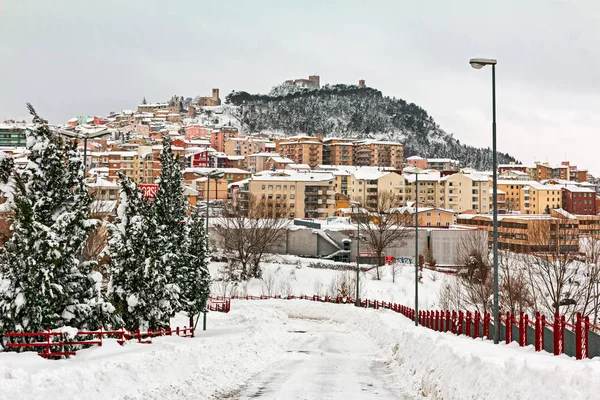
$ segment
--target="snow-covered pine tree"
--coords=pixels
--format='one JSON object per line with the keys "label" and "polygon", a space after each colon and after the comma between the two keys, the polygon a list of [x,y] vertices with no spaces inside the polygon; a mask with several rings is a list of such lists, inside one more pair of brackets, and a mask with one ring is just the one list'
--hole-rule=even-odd
{"label": "snow-covered pine tree", "polygon": [[13,234],[0,251],[0,331],[36,331],[70,325],[82,329],[95,329],[113,320],[114,308],[102,298],[100,291],[101,276],[96,272],[92,272],[93,262],[82,262],[79,257],[84,243],[97,222],[89,218],[90,198],[85,187],[81,158],[74,143],[64,143],[37,114],[29,103],[29,110],[33,117],[34,127],[26,132],[29,164],[17,170],[11,162],[0,162],[2,183],[11,182],[14,216],[12,227]]}
{"label": "snow-covered pine tree", "polygon": [[156,251],[159,258],[163,263],[171,283],[177,284],[182,280],[181,271],[182,266],[185,262],[185,220],[187,216],[187,202],[184,195],[184,186],[180,160],[173,153],[171,140],[166,134],[163,138],[163,148],[160,155],[161,173],[157,181],[158,189],[155,197],[152,202],[152,213],[156,227],[157,237]]}
{"label": "snow-covered pine tree", "polygon": [[186,226],[186,237],[184,242],[185,258],[180,270],[180,274],[179,285],[181,289],[181,298],[182,310],[186,312],[190,318],[190,327],[193,323],[193,316],[205,311],[205,302],[210,292],[210,276],[208,268],[208,256],[206,246],[206,239],[204,225],[204,220],[194,213],[188,220]]}
{"label": "snow-covered pine tree", "polygon": [[119,174],[121,190],[117,221],[109,229],[109,239],[108,254],[111,260],[109,267],[111,274],[109,294],[113,303],[122,316],[126,328],[131,330],[165,328],[169,326],[170,319],[180,307],[178,303],[179,293],[178,286],[170,282],[164,261],[160,258],[161,252],[157,251],[160,242],[155,219],[153,215],[153,208],[143,196],[138,186],[123,174]]}

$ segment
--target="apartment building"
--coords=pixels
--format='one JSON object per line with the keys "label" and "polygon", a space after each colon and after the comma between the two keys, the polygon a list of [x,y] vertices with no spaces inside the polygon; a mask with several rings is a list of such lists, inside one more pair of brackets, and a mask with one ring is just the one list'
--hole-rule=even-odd
{"label": "apartment building", "polygon": [[426,169],[428,168],[428,164],[427,160],[419,156],[414,156],[408,157],[406,160],[406,164],[409,166],[418,168],[422,169]]}
{"label": "apartment building", "polygon": [[522,188],[520,200],[520,210],[522,214],[540,214],[549,213],[550,210],[562,208],[562,187],[558,185],[554,185],[550,184],[546,185],[536,182],[532,182]]}
{"label": "apartment building", "polygon": [[238,132],[237,128],[233,127],[220,127],[220,128],[213,130],[210,135],[211,144],[211,148],[220,153],[223,153],[225,149],[225,144],[228,139],[234,138],[238,137]]}
{"label": "apartment building", "polygon": [[569,179],[574,182],[586,182],[587,180],[587,175],[588,171],[583,169],[579,169],[576,165],[570,165],[570,161],[564,161],[560,164],[569,168]]}
{"label": "apartment building", "polygon": [[521,199],[523,196],[523,187],[538,183],[530,180],[525,181],[523,180],[513,180],[499,179],[497,183],[499,191],[504,193],[505,201],[505,209],[507,213],[516,212],[522,212],[521,203]]}
{"label": "apartment building", "polygon": [[353,143],[354,139],[338,138],[327,138],[323,140],[323,159],[322,163],[326,165],[332,165],[349,166],[353,165],[354,144]]}
{"label": "apartment building", "polygon": [[236,137],[232,138],[228,138],[225,142],[224,147],[224,153],[231,156],[241,156],[245,157],[251,154],[265,152],[266,148],[265,145],[267,141],[265,140],[258,139],[246,137]]}
{"label": "apartment building", "polygon": [[309,165],[313,168],[323,163],[323,144],[318,138],[303,136],[297,136],[279,140],[276,143],[276,152],[279,153],[281,157],[291,159],[297,164],[305,164]]}
{"label": "apartment building", "polygon": [[571,185],[561,188],[562,194],[562,208],[566,211],[572,214],[583,215],[597,215],[598,211],[596,207],[596,192],[588,188]]}
{"label": "apartment building", "polygon": [[368,139],[355,142],[353,158],[354,165],[361,166],[391,167],[397,169],[401,169],[404,159],[404,148],[402,144],[395,142],[387,142]]}
{"label": "apartment building", "polygon": [[248,193],[256,199],[271,205],[279,210],[276,214],[290,218],[325,218],[333,215],[335,210],[335,201],[334,178],[332,174],[325,173],[295,172],[286,172],[266,173],[262,175],[256,176],[249,180]]}
{"label": "apartment building", "polygon": [[279,153],[262,152],[261,153],[251,154],[246,156],[245,161],[245,165],[247,170],[253,173],[260,172],[270,168],[266,165],[270,158],[279,157]]}
{"label": "apartment building", "polygon": [[440,171],[459,171],[459,161],[447,158],[430,158],[426,160],[428,166],[427,168]]}
{"label": "apartment building", "polygon": [[500,164],[498,167],[498,174],[502,174],[506,172],[512,171],[516,171],[524,173],[529,176],[529,180],[536,181],[536,165],[530,165],[510,163],[511,164]]}
{"label": "apartment building", "polygon": [[370,208],[377,208],[379,196],[385,191],[397,196],[398,194],[397,188],[400,186],[400,182],[404,181],[404,177],[398,172],[386,170],[382,170],[372,167],[363,167],[361,168],[355,168],[348,177],[347,194],[352,201],[360,202],[363,207]]}
{"label": "apartment building", "polygon": [[439,180],[439,185],[436,197],[437,202],[436,207],[452,210],[459,213],[470,210],[474,210],[479,213],[490,213],[492,209],[490,201],[490,193],[492,189],[488,176],[483,174],[468,174],[456,173],[444,177]]}
{"label": "apartment building", "polygon": [[0,126],[0,146],[13,147],[25,147],[26,143],[26,137],[25,133],[26,125],[22,124],[9,123],[11,124],[2,123]]}
{"label": "apartment building", "polygon": [[[455,214],[452,210],[448,210],[431,207],[418,207],[418,222],[419,226],[428,227],[435,227],[439,228],[448,227],[455,224]],[[414,226],[415,220],[415,207],[406,206],[394,210],[399,216],[399,222],[405,225],[410,225]]]}
{"label": "apartment building", "polygon": [[551,165],[547,162],[542,162],[536,161],[535,166],[535,180],[539,182],[544,180],[555,179],[559,179],[570,180],[570,171],[568,165]]}
{"label": "apartment building", "polygon": [[215,170],[212,168],[185,168],[183,172],[184,183],[190,186],[197,191],[197,197],[198,201],[204,201],[208,198],[210,200],[222,200],[224,201],[228,199],[229,185],[249,179],[253,175],[248,171],[237,168],[218,168],[217,171],[222,172],[223,176],[218,179],[211,179],[210,184],[204,175]]}
{"label": "apartment building", "polygon": [[[561,252],[575,252],[579,250],[579,239],[586,237],[600,238],[600,216],[594,215],[573,215],[561,209],[551,210],[551,214],[525,215],[498,215],[498,241],[499,249],[522,253],[555,251],[559,248]],[[487,229],[490,233],[488,240],[492,240],[493,221],[491,215],[470,214],[465,214],[457,216],[457,224],[482,229]]]}

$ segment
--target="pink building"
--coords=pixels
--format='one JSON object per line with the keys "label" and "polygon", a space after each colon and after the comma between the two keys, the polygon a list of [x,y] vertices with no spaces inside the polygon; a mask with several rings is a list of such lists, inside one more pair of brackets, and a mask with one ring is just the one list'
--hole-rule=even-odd
{"label": "pink building", "polygon": [[427,159],[417,156],[411,156],[406,159],[407,165],[418,168],[422,169],[426,169],[428,168],[428,164]]}

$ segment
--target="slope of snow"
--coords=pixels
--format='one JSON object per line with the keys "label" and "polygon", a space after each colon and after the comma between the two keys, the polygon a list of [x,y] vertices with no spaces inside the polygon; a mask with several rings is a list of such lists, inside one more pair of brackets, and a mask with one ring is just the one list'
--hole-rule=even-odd
{"label": "slope of snow", "polygon": [[[313,263],[318,263],[338,268],[341,264],[329,260],[304,258],[288,255],[268,255],[263,266],[263,280],[253,279],[240,284],[232,291],[240,296],[253,295],[274,295],[278,294],[284,296],[289,294],[300,295],[330,295],[329,290],[331,285],[340,274],[347,274],[355,278],[356,273],[354,268],[355,264],[349,264],[353,269],[347,272],[338,271],[333,269],[320,269],[308,267]],[[366,298],[399,303],[410,307],[414,307],[415,273],[414,266],[409,264],[399,264],[394,284],[391,266],[381,267],[382,280],[375,280],[375,270],[360,273],[361,289],[361,298]],[[445,280],[455,278],[442,273],[429,270],[425,270],[421,273],[423,282],[419,284],[419,308],[424,309],[431,309],[437,307],[440,290]],[[217,282],[212,288],[213,295],[226,296],[233,294],[230,286],[226,290]],[[212,278],[219,278],[219,268],[225,264],[219,263],[211,263],[210,268]],[[272,287],[270,292],[267,284],[271,279]]]}
{"label": "slope of snow", "polygon": [[545,352],[535,353],[531,347],[521,348],[515,345],[494,345],[490,342],[440,333],[414,326],[406,317],[388,310],[358,309],[351,305],[326,304],[303,300],[233,300],[231,313],[226,315],[211,313],[208,331],[193,339],[166,337],[157,339],[149,345],[131,343],[122,348],[113,341],[107,341],[103,347],[84,350],[71,359],[58,361],[44,360],[32,354],[0,354],[0,399],[124,398],[131,399],[279,398],[319,398],[342,399],[354,398],[505,399],[592,399],[600,392],[600,381],[592,378],[600,373],[600,360],[577,361],[565,356],[555,357]]}

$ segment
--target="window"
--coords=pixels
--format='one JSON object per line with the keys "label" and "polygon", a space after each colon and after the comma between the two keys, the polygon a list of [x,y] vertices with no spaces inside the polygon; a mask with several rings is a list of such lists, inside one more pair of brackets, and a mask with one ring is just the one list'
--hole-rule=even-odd
{"label": "window", "polygon": [[290,194],[290,199],[295,199],[295,195],[294,194]]}
{"label": "window", "polygon": [[276,190],[281,190],[281,185],[276,185]]}
{"label": "window", "polygon": [[269,185],[268,188],[269,190],[273,190],[273,185]]}
{"label": "window", "polygon": [[295,190],[295,185],[291,185],[290,188],[290,190]]}
{"label": "window", "polygon": [[283,194],[283,199],[286,199],[287,198],[287,194]]}
{"label": "window", "polygon": [[261,188],[263,190],[265,190],[265,185],[262,185]]}
{"label": "window", "polygon": [[436,225],[439,226],[442,224],[439,222],[437,222]]}
{"label": "window", "polygon": [[431,222],[427,222],[427,226],[431,226]]}
{"label": "window", "polygon": [[431,216],[431,212],[427,212],[426,216],[427,215],[429,218]]}
{"label": "window", "polygon": [[451,224],[448,222],[447,221],[445,225],[448,226]]}
{"label": "window", "polygon": [[441,213],[439,212],[437,212],[437,216],[440,217],[441,215]]}
{"label": "window", "polygon": [[287,190],[287,185],[283,185],[283,189],[286,190]]}

